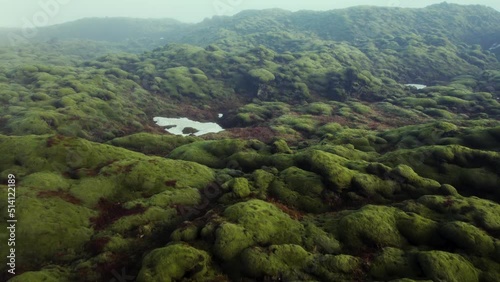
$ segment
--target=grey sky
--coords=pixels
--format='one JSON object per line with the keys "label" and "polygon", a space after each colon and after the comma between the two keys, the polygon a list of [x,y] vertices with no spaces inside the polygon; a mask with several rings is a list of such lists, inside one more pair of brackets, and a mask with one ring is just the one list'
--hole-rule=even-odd
{"label": "grey sky", "polygon": [[[339,0],[335,1],[317,0],[286,1],[282,0],[148,0],[0,0],[0,26],[7,27],[22,27],[31,23],[36,26],[48,25],[75,20],[86,17],[114,17],[118,16],[148,18],[174,18],[184,22],[197,22],[214,15],[232,15],[242,10],[251,9],[281,8],[293,11],[305,9],[310,10],[326,10],[361,5],[395,6],[404,7],[423,7],[431,4],[443,2],[442,0],[421,0],[417,1],[411,0]],[[490,6],[500,11],[500,0],[458,0],[446,2],[462,4],[478,4]]]}

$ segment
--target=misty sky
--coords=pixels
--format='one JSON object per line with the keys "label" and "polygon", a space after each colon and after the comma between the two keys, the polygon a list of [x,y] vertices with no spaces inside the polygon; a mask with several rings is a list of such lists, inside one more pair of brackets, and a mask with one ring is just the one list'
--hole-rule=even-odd
{"label": "misty sky", "polygon": [[[369,5],[411,7],[422,7],[432,4],[439,3],[444,1],[421,0],[417,1],[411,0],[339,0],[335,1],[317,0],[289,1],[281,0],[0,0],[0,27],[22,27],[30,23],[38,26],[55,24],[74,20],[86,17],[115,17],[120,16],[146,18],[174,18],[184,22],[197,22],[214,15],[232,15],[242,10],[253,9],[280,8],[295,11],[304,9],[311,10],[327,10],[358,5]],[[463,0],[461,1],[447,1],[448,3],[467,4],[478,4],[490,6],[500,11],[500,0]]]}

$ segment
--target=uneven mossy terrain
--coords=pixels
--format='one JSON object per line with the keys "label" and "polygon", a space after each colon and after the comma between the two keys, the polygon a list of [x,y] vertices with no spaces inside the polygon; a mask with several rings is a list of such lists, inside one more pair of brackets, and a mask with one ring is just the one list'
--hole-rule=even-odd
{"label": "uneven mossy terrain", "polygon": [[[7,200],[9,174],[17,178],[16,203],[16,277],[7,274],[7,264],[0,265],[1,281],[109,281],[123,275],[142,281],[500,281],[500,65],[487,37],[499,31],[500,13],[484,7],[442,4],[419,9],[361,7],[329,12],[246,11],[233,17],[215,18],[193,26],[167,21],[150,32],[155,35],[173,27],[185,30],[184,38],[165,36],[171,44],[140,54],[110,53],[125,48],[118,37],[109,39],[113,43],[95,42],[81,50],[79,40],[52,40],[35,46],[0,47],[0,156],[0,196]],[[172,136],[153,123],[153,116],[186,117],[223,124],[227,131],[198,137]],[[127,48],[137,52],[159,43],[142,38]],[[7,201],[0,201],[1,229],[6,231]],[[145,29],[140,22],[129,31],[131,39]],[[419,90],[404,83],[423,83],[429,86]],[[84,21],[71,24],[73,28],[85,28]],[[7,242],[9,233],[1,232],[0,241]],[[41,32],[48,35],[65,25]]]}

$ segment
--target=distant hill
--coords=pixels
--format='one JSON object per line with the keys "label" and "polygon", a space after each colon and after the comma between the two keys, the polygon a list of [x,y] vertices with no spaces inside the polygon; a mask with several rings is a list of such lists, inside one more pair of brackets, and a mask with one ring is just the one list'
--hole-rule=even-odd
{"label": "distant hill", "polygon": [[[125,18],[86,18],[81,20],[40,28],[38,29],[34,37],[26,39],[33,41],[54,42],[64,40],[86,40],[110,42],[114,43],[133,42],[141,42],[141,44],[152,48],[164,45],[170,41],[175,41],[180,31],[191,25],[182,23],[172,19],[147,19]],[[13,40],[16,44],[23,41],[23,29],[0,29],[0,43],[7,44],[12,44]]]}
{"label": "distant hill", "polygon": [[[221,40],[227,41],[226,35],[231,35],[237,38],[251,37],[255,44],[262,44],[268,46],[294,48],[296,40],[305,42],[315,39],[330,41],[345,41],[356,44],[362,44],[366,39],[387,40],[393,40],[400,36],[412,35],[445,37],[454,43],[480,44],[484,49],[488,49],[495,43],[500,41],[500,12],[486,6],[474,5],[467,6],[454,4],[441,3],[420,9],[389,7],[361,6],[322,12],[312,11],[301,11],[293,13],[288,11],[276,9],[259,11],[255,10],[244,11],[232,17],[215,17],[190,27],[184,35],[181,42],[200,45],[213,43]],[[285,35],[279,40],[274,36],[264,36],[271,33]],[[285,40],[288,44],[281,44]]]}
{"label": "distant hill", "polygon": [[[243,11],[234,16],[216,16],[196,24],[187,24],[171,19],[100,18],[88,18],[39,29],[35,40],[66,39],[78,39],[117,42],[144,39],[168,42],[186,43],[204,46],[217,42],[242,41],[284,48],[294,47],[293,41],[310,41],[311,39],[341,41],[360,44],[366,39],[391,40],[398,37],[408,35],[445,37],[455,43],[480,44],[485,50],[500,42],[500,12],[488,7],[479,5],[462,5],[442,3],[418,9],[391,7],[359,6],[349,8],[326,11],[304,11],[294,12],[278,9]],[[6,42],[8,33],[17,30],[0,28],[0,42]],[[266,36],[272,32],[274,36]],[[277,38],[279,34],[284,36]]]}

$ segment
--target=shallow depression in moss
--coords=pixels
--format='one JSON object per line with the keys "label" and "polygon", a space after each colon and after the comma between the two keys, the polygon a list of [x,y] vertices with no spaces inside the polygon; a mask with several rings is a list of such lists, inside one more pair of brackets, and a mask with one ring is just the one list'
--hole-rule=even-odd
{"label": "shallow depression in moss", "polygon": [[172,134],[179,135],[188,136],[192,134],[199,136],[210,133],[219,133],[225,130],[219,125],[215,123],[204,123],[196,121],[191,120],[187,118],[171,118],[155,117],[154,120],[157,124],[162,127],[166,127],[166,131]]}

